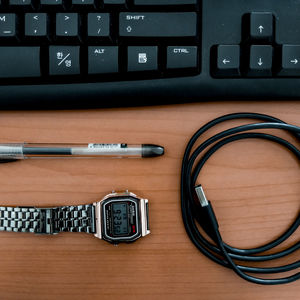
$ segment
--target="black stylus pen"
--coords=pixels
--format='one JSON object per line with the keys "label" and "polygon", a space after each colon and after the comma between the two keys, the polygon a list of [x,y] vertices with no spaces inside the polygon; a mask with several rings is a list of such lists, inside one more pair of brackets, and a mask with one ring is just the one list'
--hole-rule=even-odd
{"label": "black stylus pen", "polygon": [[164,148],[161,146],[150,144],[130,145],[122,143],[116,144],[100,144],[96,143],[84,144],[41,144],[24,143],[22,144],[0,144],[0,159],[3,162],[13,160],[32,158],[98,158],[102,157],[113,158],[147,158],[160,156],[164,154]]}

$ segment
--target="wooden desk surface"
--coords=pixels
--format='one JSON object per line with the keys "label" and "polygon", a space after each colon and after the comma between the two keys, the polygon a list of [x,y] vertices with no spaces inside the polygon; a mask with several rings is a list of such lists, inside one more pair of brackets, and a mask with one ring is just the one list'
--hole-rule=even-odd
{"label": "wooden desk surface", "polygon": [[[300,102],[230,102],[139,108],[81,111],[0,112],[1,143],[10,142],[104,142],[155,143],[164,145],[166,149],[165,157],[146,160],[137,159],[111,160],[30,160],[0,165],[0,205],[51,206],[89,204],[113,190],[130,190],[150,200],[150,214],[151,235],[132,244],[114,246],[87,234],[65,233],[54,236],[35,236],[30,234],[0,233],[0,299],[203,299],[299,299],[300,289],[299,282],[283,286],[259,286],[243,281],[232,272],[217,265],[198,252],[186,235],[181,218],[179,190],[181,160],[187,142],[196,129],[215,117],[228,113],[246,111],[265,113],[281,118],[286,121],[300,126]],[[213,202],[224,239],[232,245],[243,247],[257,246],[276,237],[288,227],[299,211],[300,188],[299,162],[289,152],[267,141],[238,141],[225,147],[209,160],[199,179],[206,191],[207,196]],[[279,265],[299,259],[299,252],[274,264]],[[299,229],[281,249],[300,239]],[[238,124],[231,122],[227,126]]]}

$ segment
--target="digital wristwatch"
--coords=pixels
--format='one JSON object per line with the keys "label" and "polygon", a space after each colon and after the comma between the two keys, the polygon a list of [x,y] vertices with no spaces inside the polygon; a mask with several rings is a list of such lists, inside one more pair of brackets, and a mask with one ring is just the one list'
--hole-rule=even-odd
{"label": "digital wristwatch", "polygon": [[113,192],[104,197],[101,201],[86,205],[54,207],[50,208],[22,207],[0,207],[0,231],[21,232],[30,232],[38,234],[56,234],[62,232],[84,232],[94,234],[97,238],[102,239],[114,244],[122,242],[132,242],[143,236],[145,236],[150,233],[149,227],[148,208],[148,200],[140,198],[130,192]]}

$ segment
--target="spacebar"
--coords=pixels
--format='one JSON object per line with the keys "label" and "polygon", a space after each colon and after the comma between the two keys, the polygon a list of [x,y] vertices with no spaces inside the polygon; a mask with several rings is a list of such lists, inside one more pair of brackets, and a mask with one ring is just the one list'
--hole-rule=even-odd
{"label": "spacebar", "polygon": [[40,68],[40,47],[0,47],[0,78],[17,78],[34,77],[38,77],[41,75]]}

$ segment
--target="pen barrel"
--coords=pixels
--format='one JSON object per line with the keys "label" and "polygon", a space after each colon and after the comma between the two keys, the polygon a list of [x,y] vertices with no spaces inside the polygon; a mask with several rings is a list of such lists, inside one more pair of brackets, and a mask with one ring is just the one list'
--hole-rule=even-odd
{"label": "pen barrel", "polygon": [[87,146],[83,147],[79,147],[77,146],[72,148],[72,155],[78,157],[100,157],[121,158],[126,158],[130,157],[131,158],[140,158],[142,155],[142,149],[141,145],[116,144],[88,144]]}
{"label": "pen barrel", "polygon": [[66,158],[89,158],[106,157],[115,158],[138,157],[142,157],[142,150],[141,145],[114,144],[99,144],[95,143],[85,144],[28,144],[23,145],[23,152],[24,158],[41,158],[45,157]]}
{"label": "pen barrel", "polygon": [[3,162],[13,160],[29,158],[102,158],[149,158],[164,155],[164,148],[160,146],[151,144],[134,145],[122,144],[101,144],[97,143],[83,144],[66,144],[58,143],[54,144],[44,143],[35,144],[31,143],[26,143],[22,144],[0,144],[0,162]]}

